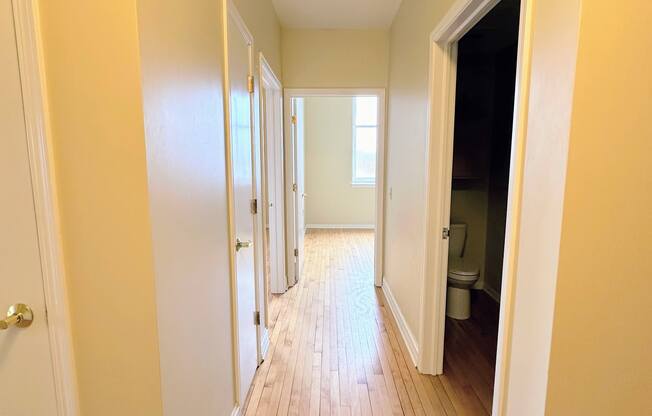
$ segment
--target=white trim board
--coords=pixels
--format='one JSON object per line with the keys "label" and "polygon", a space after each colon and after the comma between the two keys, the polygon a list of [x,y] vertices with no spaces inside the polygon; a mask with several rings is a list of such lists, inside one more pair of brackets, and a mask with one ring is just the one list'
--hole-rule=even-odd
{"label": "white trim board", "polygon": [[50,164],[51,154],[47,122],[47,102],[42,95],[46,88],[38,20],[37,2],[33,0],[12,0],[24,108],[30,169],[31,174],[43,279],[43,287],[48,317],[48,327],[57,405],[56,414],[60,416],[74,416],[79,414],[77,384],[74,362],[66,286],[60,237],[60,226],[56,213],[56,199],[54,175]]}
{"label": "white trim board", "polygon": [[395,299],[387,282],[384,278],[383,280],[382,290],[390,310],[398,326],[402,338],[406,345],[414,366],[417,367],[417,357],[419,357],[419,349],[417,341],[410,329]]}
{"label": "white trim board", "polygon": [[375,224],[307,224],[306,227],[308,229],[375,229]]}

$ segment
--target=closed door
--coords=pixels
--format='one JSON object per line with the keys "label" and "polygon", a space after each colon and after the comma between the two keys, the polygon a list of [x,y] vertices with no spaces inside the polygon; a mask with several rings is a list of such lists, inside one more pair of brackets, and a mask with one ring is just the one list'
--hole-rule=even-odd
{"label": "closed door", "polygon": [[305,215],[305,200],[307,196],[305,192],[305,161],[304,138],[304,105],[303,98],[295,98],[293,101],[293,112],[294,116],[293,131],[295,151],[295,177],[296,189],[295,196],[296,216],[295,220],[296,246],[296,280],[301,278],[304,255]]}
{"label": "closed door", "polygon": [[254,376],[257,365],[257,332],[254,318],[255,306],[255,258],[253,246],[254,238],[254,216],[251,208],[252,201],[255,197],[254,181],[252,111],[252,97],[249,91],[248,80],[251,73],[251,51],[252,41],[233,9],[229,10],[228,25],[228,61],[230,116],[230,137],[234,232],[236,239],[235,263],[236,281],[237,333],[239,376],[239,403],[243,403]]}
{"label": "closed door", "polygon": [[25,416],[56,415],[57,409],[45,305],[38,238],[31,179],[22,95],[11,0],[0,0],[0,196],[0,281],[3,287],[0,291],[0,319],[4,319],[11,304],[22,303],[27,305],[33,310],[33,321],[29,327],[19,327],[24,321],[0,331],[0,416]]}
{"label": "closed door", "polygon": [[283,221],[284,214],[283,191],[283,154],[282,131],[282,108],[280,90],[271,89],[264,85],[264,79],[262,93],[264,117],[265,158],[266,186],[266,227],[268,239],[268,253],[269,272],[268,281],[272,293],[284,293],[287,289],[287,284],[285,273],[284,251],[285,249]]}

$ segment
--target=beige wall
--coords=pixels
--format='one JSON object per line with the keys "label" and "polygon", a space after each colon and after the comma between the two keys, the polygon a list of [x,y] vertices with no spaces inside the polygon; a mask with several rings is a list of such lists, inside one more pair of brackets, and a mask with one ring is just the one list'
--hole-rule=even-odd
{"label": "beige wall", "polygon": [[305,188],[308,195],[306,199],[306,224],[337,225],[374,225],[375,189],[367,187],[353,187],[351,183],[352,177],[352,123],[353,97],[306,97],[304,101],[305,137]]}
{"label": "beige wall", "polygon": [[552,415],[635,415],[652,414],[652,361],[650,350],[652,344],[651,281],[652,259],[652,172],[649,168],[649,158],[652,153],[652,128],[649,117],[652,106],[652,57],[642,52],[652,50],[649,26],[652,8],[649,2],[637,1],[615,4],[607,1],[595,1],[588,7],[582,8],[563,221],[546,413]]}
{"label": "beige wall", "polygon": [[421,302],[414,301],[421,298],[424,261],[424,246],[425,164],[427,113],[429,35],[454,0],[434,1],[403,0],[391,29],[390,44],[388,123],[386,178],[387,189],[391,189],[392,197],[386,196],[385,245],[385,277],[413,335],[418,339]]}
{"label": "beige wall", "polygon": [[254,58],[256,70],[254,74],[258,75],[258,62],[259,52],[262,52],[278,78],[282,80],[281,41],[281,27],[271,0],[232,0],[242,18],[245,22],[254,39],[255,54]]}
{"label": "beige wall", "polygon": [[386,87],[387,81],[389,36],[387,30],[311,30],[282,28],[282,61],[284,86],[290,88],[325,88]]}
{"label": "beige wall", "polygon": [[223,52],[221,14],[221,2],[210,0],[195,1],[190,8],[183,0],[140,0],[138,6],[146,142],[157,298],[163,404],[164,414],[228,415],[234,408],[234,399],[229,260],[229,239],[227,227],[227,209],[223,97]]}
{"label": "beige wall", "polygon": [[74,0],[48,0],[39,2],[51,127],[51,136],[67,283],[69,292],[72,331],[82,415],[162,415],[151,233],[147,189],[147,178],[140,75],[136,1],[94,2]]}

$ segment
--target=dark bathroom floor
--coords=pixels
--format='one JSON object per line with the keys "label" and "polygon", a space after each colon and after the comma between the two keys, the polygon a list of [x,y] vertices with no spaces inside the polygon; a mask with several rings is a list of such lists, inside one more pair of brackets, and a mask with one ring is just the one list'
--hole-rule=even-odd
{"label": "dark bathroom floor", "polygon": [[491,414],[498,326],[499,304],[483,291],[477,290],[471,290],[471,303],[472,317],[466,320],[457,320],[446,317],[444,360],[444,376],[456,382],[455,390],[460,400],[467,402],[468,407],[474,409],[472,414],[483,415]]}

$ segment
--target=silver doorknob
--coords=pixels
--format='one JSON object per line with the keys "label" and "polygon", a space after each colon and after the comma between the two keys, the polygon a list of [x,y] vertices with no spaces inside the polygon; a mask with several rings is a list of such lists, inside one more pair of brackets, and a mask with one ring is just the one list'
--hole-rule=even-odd
{"label": "silver doorknob", "polygon": [[31,325],[33,321],[33,313],[30,307],[26,305],[21,303],[17,303],[9,307],[6,318],[0,321],[0,330],[5,330],[12,326],[23,328],[27,327]]}
{"label": "silver doorknob", "polygon": [[236,240],[236,251],[238,251],[243,248],[248,248],[253,246],[253,242],[249,240],[245,241],[241,241],[238,237]]}

